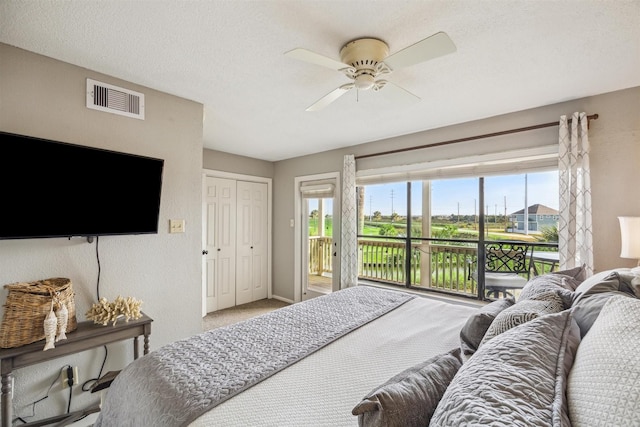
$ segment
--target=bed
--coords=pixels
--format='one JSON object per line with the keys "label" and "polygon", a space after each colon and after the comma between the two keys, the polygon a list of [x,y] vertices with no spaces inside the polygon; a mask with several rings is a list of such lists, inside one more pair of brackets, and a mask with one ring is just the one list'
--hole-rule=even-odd
{"label": "bed", "polygon": [[[527,284],[517,302],[512,299],[499,300],[480,307],[471,303],[456,303],[368,286],[359,286],[293,305],[261,316],[169,344],[133,362],[120,373],[107,392],[96,426],[276,426],[547,425],[638,425],[640,400],[634,381],[640,381],[640,337],[635,326],[640,320],[640,271],[614,270],[586,280],[577,269],[536,277]],[[602,384],[594,387],[593,365]],[[601,344],[615,336],[617,341]],[[611,354],[598,354],[607,348]],[[632,381],[619,380],[631,375]]]}
{"label": "bed", "polygon": [[[357,426],[357,418],[351,412],[354,405],[370,390],[396,373],[425,359],[449,350],[459,345],[459,331],[466,320],[479,306],[470,304],[454,304],[394,291],[367,286],[358,286],[283,308],[229,327],[211,330],[200,335],[216,337],[225,332],[235,335],[246,333],[242,328],[272,328],[283,322],[312,322],[305,314],[313,308],[324,309],[346,294],[346,315],[360,311],[375,311],[376,307],[365,305],[374,298],[400,295],[396,306],[381,309],[379,315],[359,327],[352,327],[341,336],[317,349],[284,369],[280,369],[235,396],[226,399],[195,419],[162,419],[168,425],[215,426],[248,425],[296,426],[307,425]],[[138,418],[146,414],[140,410],[140,401],[131,402],[127,388],[134,387],[133,395],[146,394],[145,385],[126,379],[138,375],[128,372],[137,368],[137,360],[120,373],[107,392],[101,415],[96,426],[123,425],[149,425],[150,420]],[[224,346],[210,353],[208,357],[214,360],[229,349]],[[339,313],[316,320],[328,324],[331,318],[343,318]],[[190,338],[176,343],[182,346],[195,338]],[[182,407],[178,417],[186,415]],[[157,400],[151,399],[152,405],[158,405]],[[158,351],[149,354],[156,356]],[[232,349],[234,353],[242,350]]]}

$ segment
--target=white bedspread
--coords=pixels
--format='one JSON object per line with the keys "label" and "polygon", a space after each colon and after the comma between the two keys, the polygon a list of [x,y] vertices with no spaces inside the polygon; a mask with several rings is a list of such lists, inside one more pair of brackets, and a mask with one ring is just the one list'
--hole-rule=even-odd
{"label": "white bedspread", "polygon": [[468,316],[478,309],[473,307],[446,303],[426,298],[416,298],[391,312],[351,333],[216,407],[190,424],[191,427],[252,426],[296,427],[305,426],[357,426],[357,418],[351,414],[352,408],[370,391],[397,373],[436,354],[443,353],[459,345],[459,332]]}

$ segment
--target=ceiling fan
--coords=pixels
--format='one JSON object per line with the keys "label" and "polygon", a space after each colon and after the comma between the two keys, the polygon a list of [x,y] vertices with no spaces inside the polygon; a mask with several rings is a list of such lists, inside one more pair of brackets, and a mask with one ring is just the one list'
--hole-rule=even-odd
{"label": "ceiling fan", "polygon": [[353,81],[337,88],[320,99],[306,109],[306,111],[317,111],[327,106],[352,89],[380,91],[384,88],[385,92],[392,92],[396,95],[413,98],[419,100],[420,98],[404,89],[386,80],[379,78],[389,74],[395,70],[439,57],[456,51],[456,47],[446,33],[440,32],[433,35],[390,55],[387,44],[381,40],[373,38],[364,38],[353,40],[344,45],[340,51],[341,62],[303,48],[297,48],[285,53],[286,56],[332,69],[343,73]]}

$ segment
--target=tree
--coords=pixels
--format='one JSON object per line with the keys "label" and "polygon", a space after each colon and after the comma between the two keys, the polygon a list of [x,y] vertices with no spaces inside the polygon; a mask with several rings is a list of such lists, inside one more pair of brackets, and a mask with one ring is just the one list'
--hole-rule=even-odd
{"label": "tree", "polygon": [[391,215],[391,221],[393,222],[397,221],[400,217],[399,216],[396,212],[393,212]]}
{"label": "tree", "polygon": [[384,236],[397,236],[398,233],[396,228],[394,227],[390,224],[384,224],[380,227],[379,231],[379,235]]}
{"label": "tree", "polygon": [[315,209],[310,212],[310,218],[314,219],[318,219],[319,215],[319,214],[318,210],[315,210]]}
{"label": "tree", "polygon": [[559,241],[558,234],[558,230],[557,226],[553,225],[555,226],[543,227],[541,230],[541,237],[538,238],[538,240],[549,242],[557,242]]}
{"label": "tree", "polygon": [[447,224],[442,228],[433,232],[433,237],[449,239],[453,237],[457,234],[457,228],[455,225],[451,224]]}
{"label": "tree", "polygon": [[382,219],[382,213],[380,211],[377,211],[373,212],[373,219],[376,221],[381,221]]}

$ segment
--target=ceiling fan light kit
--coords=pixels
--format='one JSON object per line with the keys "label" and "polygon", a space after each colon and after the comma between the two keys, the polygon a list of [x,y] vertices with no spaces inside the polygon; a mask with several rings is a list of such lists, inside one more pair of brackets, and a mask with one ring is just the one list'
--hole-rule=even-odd
{"label": "ceiling fan light kit", "polygon": [[354,80],[355,87],[359,90],[366,90],[370,89],[376,85],[376,78],[379,74],[390,72],[387,67],[379,67],[378,64],[383,64],[383,60],[387,57],[389,52],[387,44],[380,40],[371,38],[364,38],[352,41],[346,44],[340,51],[340,56],[343,63],[352,66],[342,70],[348,77]]}
{"label": "ceiling fan light kit", "polygon": [[382,75],[388,75],[395,69],[412,65],[454,52],[456,48],[450,38],[443,32],[439,32],[391,55],[388,46],[384,41],[374,38],[362,38],[351,41],[344,45],[340,51],[341,62],[302,48],[297,48],[285,53],[289,57],[333,69],[340,72],[353,81],[339,87],[323,97],[306,109],[306,111],[317,111],[329,105],[351,89],[380,91],[383,87],[387,91],[395,91],[396,95],[409,99],[420,100],[417,96],[394,84],[387,84],[387,80],[377,79]]}

